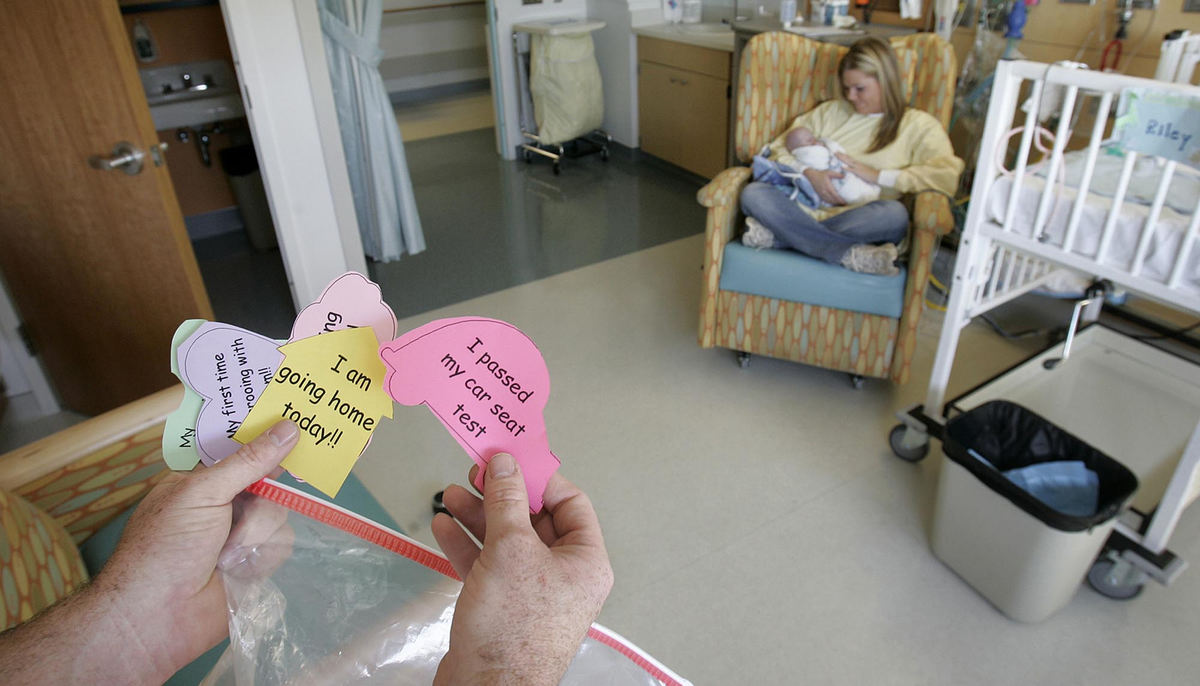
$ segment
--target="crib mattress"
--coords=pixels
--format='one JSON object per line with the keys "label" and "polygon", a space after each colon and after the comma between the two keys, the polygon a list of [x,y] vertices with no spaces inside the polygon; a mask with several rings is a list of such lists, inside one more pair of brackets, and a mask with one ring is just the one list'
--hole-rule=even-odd
{"label": "crib mattress", "polygon": [[[1177,172],[1156,225],[1141,274],[1161,282],[1166,281],[1173,266],[1175,256],[1192,220],[1192,211],[1180,211],[1200,198],[1200,181],[1186,172]],[[1138,182],[1131,185],[1121,209],[1103,265],[1125,271],[1131,267],[1144,223],[1150,213],[1150,201],[1161,172],[1154,175],[1140,168],[1135,172]],[[1089,191],[1072,248],[1073,253],[1090,258],[1096,255],[1103,229],[1113,204],[1112,198],[1100,192]],[[1067,181],[1053,189],[1056,197],[1046,228],[1050,243],[1062,245],[1078,191],[1072,184],[1080,162],[1077,152],[1066,155]],[[1030,236],[1046,180],[1038,169],[1025,173],[1012,226],[1019,235]],[[1012,177],[1002,176],[994,181],[986,202],[987,218],[997,225],[1003,225],[1012,185]],[[1093,178],[1092,187],[1104,191],[1116,188],[1115,176],[1120,173],[1120,160],[1102,157]],[[1192,293],[1200,294],[1200,246],[1193,246],[1180,287]],[[1153,168],[1153,160],[1145,159],[1146,163]]]}

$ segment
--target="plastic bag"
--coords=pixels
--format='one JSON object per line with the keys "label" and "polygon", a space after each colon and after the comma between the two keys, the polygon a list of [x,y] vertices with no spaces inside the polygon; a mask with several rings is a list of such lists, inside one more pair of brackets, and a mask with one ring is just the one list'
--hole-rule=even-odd
{"label": "plastic bag", "polygon": [[[251,487],[256,525],[263,530],[262,543],[240,550],[232,562],[226,559],[222,572],[230,614],[230,647],[204,684],[348,684],[353,683],[430,684],[448,647],[454,607],[461,586],[447,560],[436,551],[348,511],[267,479]],[[689,684],[613,632],[594,624],[561,683],[642,686]]]}

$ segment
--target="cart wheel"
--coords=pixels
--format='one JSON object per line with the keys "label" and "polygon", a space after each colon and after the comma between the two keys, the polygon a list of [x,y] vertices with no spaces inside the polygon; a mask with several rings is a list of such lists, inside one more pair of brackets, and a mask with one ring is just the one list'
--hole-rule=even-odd
{"label": "cart wheel", "polygon": [[608,147],[604,146],[601,150],[601,160],[607,162],[609,159],[610,155]]}
{"label": "cart wheel", "polygon": [[749,366],[751,359],[751,354],[746,352],[736,351],[736,359],[737,363],[740,368],[745,368]]}
{"label": "cart wheel", "polygon": [[553,173],[558,176],[561,172],[561,164],[556,160],[553,164]]}
{"label": "cart wheel", "polygon": [[532,162],[532,153],[528,150],[522,150],[522,157],[524,162],[528,164]]}
{"label": "cart wheel", "polygon": [[865,381],[863,375],[853,374],[849,374],[850,381],[853,386],[856,390],[860,390],[864,387]]}
{"label": "cart wheel", "polygon": [[888,436],[889,444],[894,454],[899,458],[906,461],[915,463],[920,461],[925,458],[928,453],[929,447],[928,442],[911,448],[908,448],[903,445],[903,438],[907,428],[905,424],[898,424],[891,429]]}
{"label": "cart wheel", "polygon": [[1124,574],[1113,572],[1117,562],[1108,557],[1104,557],[1094,562],[1087,575],[1088,585],[1095,591],[1108,598],[1116,600],[1129,600],[1139,596],[1144,587],[1144,582],[1131,583],[1126,579]]}

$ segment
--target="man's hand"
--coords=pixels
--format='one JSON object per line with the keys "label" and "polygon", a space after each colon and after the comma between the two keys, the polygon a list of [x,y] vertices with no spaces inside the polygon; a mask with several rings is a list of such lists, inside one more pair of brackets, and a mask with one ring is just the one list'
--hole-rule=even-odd
{"label": "man's hand", "polygon": [[[450,648],[439,668],[435,684],[511,683],[516,684],[557,684],[573,658],[612,587],[613,576],[597,518],[587,496],[556,472],[544,493],[544,510],[530,517],[528,498],[518,464],[507,454],[498,454],[488,463],[482,501],[458,485],[446,488],[442,500],[455,518],[439,514],[433,521],[433,534],[464,583],[451,627]],[[481,551],[458,523],[484,544]]]}
{"label": "man's hand", "polygon": [[820,198],[828,204],[838,206],[847,204],[833,187],[832,180],[841,178],[845,175],[841,172],[808,168],[803,172],[812,184],[815,191]]}
{"label": "man's hand", "polygon": [[247,486],[273,473],[297,441],[298,427],[285,420],[213,467],[186,474],[171,473],[148,493],[132,516],[112,557],[91,584],[28,622],[0,636],[0,683],[161,683],[228,634],[226,602],[217,567],[228,558],[239,559],[245,548],[265,540],[285,524],[285,510],[241,493]]}

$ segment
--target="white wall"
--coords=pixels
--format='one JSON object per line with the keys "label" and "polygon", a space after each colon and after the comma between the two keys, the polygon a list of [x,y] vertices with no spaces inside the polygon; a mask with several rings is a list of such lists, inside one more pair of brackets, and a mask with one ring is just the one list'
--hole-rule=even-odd
{"label": "white wall", "polygon": [[605,115],[603,127],[617,142],[629,147],[638,147],[636,53],[636,40],[632,33],[632,14],[634,6],[658,7],[657,0],[587,0],[587,17],[606,21],[607,27],[593,34],[596,57],[600,68],[605,100]]}
{"label": "white wall", "polygon": [[393,93],[488,79],[486,39],[486,6],[484,0],[464,4],[460,2],[443,7],[449,0],[391,0],[384,3],[385,12],[381,29],[381,45],[384,55],[379,68],[388,92]]}

